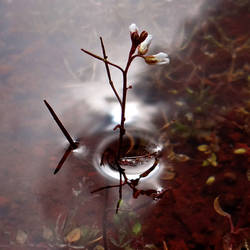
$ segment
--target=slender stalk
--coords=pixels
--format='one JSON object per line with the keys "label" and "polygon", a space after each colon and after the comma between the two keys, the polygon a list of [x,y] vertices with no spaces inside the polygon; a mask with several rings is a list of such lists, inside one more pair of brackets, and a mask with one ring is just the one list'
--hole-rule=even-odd
{"label": "slender stalk", "polygon": [[119,128],[120,128],[119,142],[118,146],[117,159],[118,161],[121,157],[121,152],[123,141],[123,136],[124,136],[126,132],[125,127],[125,119],[126,121],[125,114],[126,107],[127,91],[128,90],[127,83],[127,76],[128,70],[132,62],[135,58],[139,56],[140,55],[136,55],[132,56],[130,52],[128,59],[126,67],[124,71],[123,72],[123,91],[121,107],[121,120]]}
{"label": "slender stalk", "polygon": [[107,73],[110,85],[112,89],[120,104],[121,106],[122,104],[121,100],[114,86],[113,82],[111,78],[110,70],[109,69],[109,65],[107,61],[107,58],[109,57],[107,57],[104,45],[102,38],[101,36],[100,38],[102,49],[104,61]]}
{"label": "slender stalk", "polygon": [[[95,193],[106,189],[118,187],[121,185],[119,184],[115,185],[110,185],[99,188],[91,191],[91,193]],[[121,184],[123,185],[128,184],[125,182],[123,183]]]}
{"label": "slender stalk", "polygon": [[44,102],[48,109],[50,113],[56,122],[59,127],[70,144],[70,147],[71,145],[72,149],[76,149],[78,147],[77,143],[75,143],[68,132],[65,128],[62,123],[59,119],[56,114],[52,108],[45,99]]}
{"label": "slender stalk", "polygon": [[121,114],[120,129],[119,142],[118,147],[117,158],[118,162],[121,157],[121,152],[123,141],[123,136],[124,136],[126,132],[125,127],[125,110],[126,106],[127,88],[127,74],[128,73],[124,72],[123,77],[123,93],[122,97]]}
{"label": "slender stalk", "polygon": [[108,64],[112,66],[117,68],[123,72],[124,70],[119,66],[115,64],[110,62],[99,56],[95,55],[95,54],[84,49],[81,49],[82,51],[91,56],[95,58],[104,62],[106,61]]}
{"label": "slender stalk", "polygon": [[[122,168],[120,166],[119,161],[121,157],[121,151],[123,143],[123,138],[126,132],[125,127],[125,113],[126,107],[127,89],[128,91],[127,82],[127,75],[129,67],[131,63],[135,57],[132,57],[132,55],[130,52],[129,56],[125,70],[123,72],[123,92],[121,106],[121,118],[120,127],[119,125],[120,130],[118,146],[118,150],[116,158],[117,165],[119,172],[120,183],[119,186],[119,199],[117,203],[116,212],[117,214],[122,200],[122,187],[124,183],[128,183],[126,175]],[[123,176],[125,180],[123,184],[122,182],[122,176]]]}
{"label": "slender stalk", "polygon": [[54,172],[55,175],[58,171],[59,171],[66,160],[71,152],[72,152],[72,148],[70,145],[65,152],[63,156],[57,166]]}
{"label": "slender stalk", "polygon": [[122,184],[123,186],[122,179],[122,172],[120,168],[119,170],[119,177],[120,181],[119,188],[119,199],[117,203],[116,209],[116,213],[118,213],[119,207],[122,200]]}

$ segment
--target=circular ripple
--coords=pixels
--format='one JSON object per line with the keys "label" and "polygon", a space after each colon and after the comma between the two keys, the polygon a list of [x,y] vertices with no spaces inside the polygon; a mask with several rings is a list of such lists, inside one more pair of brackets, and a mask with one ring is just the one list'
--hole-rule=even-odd
{"label": "circular ripple", "polygon": [[[146,132],[139,131],[128,131],[124,137],[123,141],[123,145],[121,155],[122,156],[119,162],[121,167],[125,170],[126,176],[130,179],[134,179],[138,178],[142,174],[153,166],[152,171],[145,177],[147,178],[154,175],[159,172],[160,166],[158,159],[162,149],[162,145],[156,142],[150,134]],[[115,179],[119,179],[120,175],[115,162],[115,159],[118,148],[118,135],[113,135],[106,138],[100,143],[94,158],[94,164],[98,171],[104,175]]]}

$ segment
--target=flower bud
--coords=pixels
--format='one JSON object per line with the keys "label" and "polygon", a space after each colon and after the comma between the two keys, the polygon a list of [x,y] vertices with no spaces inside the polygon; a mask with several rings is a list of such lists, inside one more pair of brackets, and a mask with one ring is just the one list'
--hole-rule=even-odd
{"label": "flower bud", "polygon": [[151,43],[152,39],[152,35],[149,34],[144,41],[139,44],[138,49],[138,54],[143,55],[145,55],[147,52]]}
{"label": "flower bud", "polygon": [[144,59],[146,63],[151,64],[159,64],[157,65],[163,64],[167,64],[171,61],[170,60],[167,54],[162,52],[159,53],[155,55],[145,56]]}
{"label": "flower bud", "polygon": [[137,26],[136,27],[136,23],[135,25],[134,23],[130,25],[129,28],[131,39],[133,47],[134,52],[136,48],[140,42],[139,41],[140,37],[138,31],[139,33],[139,30]]}
{"label": "flower bud", "polygon": [[139,37],[139,43],[141,43],[147,38],[148,34],[146,31],[142,31]]}
{"label": "flower bud", "polygon": [[139,30],[137,26],[136,25],[136,24],[132,23],[129,27],[130,34],[131,33],[137,32],[138,34]]}

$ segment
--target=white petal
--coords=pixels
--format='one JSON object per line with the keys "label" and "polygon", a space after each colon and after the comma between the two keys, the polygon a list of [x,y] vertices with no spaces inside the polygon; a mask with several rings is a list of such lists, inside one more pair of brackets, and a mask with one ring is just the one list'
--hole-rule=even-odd
{"label": "white petal", "polygon": [[169,64],[170,62],[170,58],[169,57],[165,59],[165,63]]}
{"label": "white petal", "polygon": [[169,56],[165,53],[161,52],[153,56],[158,60],[163,60],[163,59],[168,57]]}
{"label": "white petal", "polygon": [[142,43],[143,43],[147,46],[149,46],[151,44],[152,38],[153,38],[151,34],[149,34],[146,38]]}
{"label": "white petal", "polygon": [[139,45],[138,50],[139,54],[143,55],[146,54],[151,43],[152,39],[152,35],[149,34],[143,42]]}
{"label": "white petal", "polygon": [[167,64],[171,61],[170,60],[168,56],[168,54],[161,52],[155,55],[153,55],[157,61],[156,65],[157,64]]}
{"label": "white petal", "polygon": [[139,30],[135,23],[132,23],[129,27],[129,31],[132,33],[140,31]]}
{"label": "white petal", "polygon": [[169,58],[166,58],[162,61],[160,61],[156,63],[158,65],[167,64],[171,63],[170,62]]}

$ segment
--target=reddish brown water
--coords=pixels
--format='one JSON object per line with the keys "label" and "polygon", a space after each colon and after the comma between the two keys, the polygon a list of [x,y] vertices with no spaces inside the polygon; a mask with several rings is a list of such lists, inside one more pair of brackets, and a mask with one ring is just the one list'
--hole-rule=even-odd
{"label": "reddish brown water", "polygon": [[[250,4],[248,0],[222,1],[173,0],[169,1],[104,1],[57,1],[1,0],[0,5],[0,77],[1,89],[0,110],[1,114],[0,133],[1,137],[0,150],[1,167],[0,176],[0,249],[101,249],[106,245],[106,249],[168,249],[172,250],[199,249],[250,249],[250,191],[249,187],[250,173],[250,84],[250,37],[248,25],[250,21]],[[160,161],[160,169],[155,175],[147,177],[140,185],[143,190],[167,190],[160,199],[141,193],[136,200],[130,187],[124,186],[122,190],[122,201],[118,214],[114,213],[119,197],[119,188],[108,189],[92,194],[92,190],[104,186],[117,184],[117,180],[105,176],[96,167],[97,152],[101,143],[116,133],[112,131],[119,118],[119,108],[108,85],[104,66],[81,52],[80,47],[101,54],[98,35],[103,37],[110,60],[124,65],[130,45],[128,26],[133,22],[154,36],[151,51],[164,51],[170,55],[171,64],[158,67],[147,66],[138,60],[130,71],[129,81],[134,84],[129,93],[126,125],[142,131],[147,131],[163,146],[163,155]],[[57,175],[53,175],[54,170],[68,146],[43,103],[43,99],[47,99],[73,137],[80,139],[81,146],[70,155]],[[119,86],[120,79],[119,72],[112,71],[114,82]],[[224,212],[231,215],[234,228],[231,232],[228,217]],[[217,196],[221,209],[214,202]]]}

